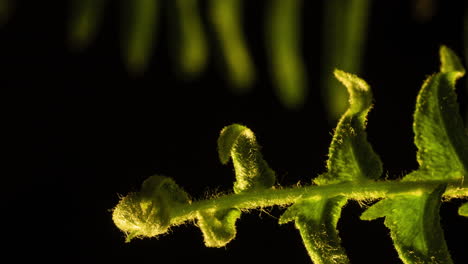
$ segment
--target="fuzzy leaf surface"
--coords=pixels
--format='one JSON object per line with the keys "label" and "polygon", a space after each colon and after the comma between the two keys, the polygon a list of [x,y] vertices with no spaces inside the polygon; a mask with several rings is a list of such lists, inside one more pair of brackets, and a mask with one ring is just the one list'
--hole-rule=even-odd
{"label": "fuzzy leaf surface", "polygon": [[303,200],[292,205],[280,218],[279,223],[283,224],[294,220],[296,227],[299,231],[305,246],[312,260],[316,264],[350,263],[344,250],[340,244],[340,240],[336,226],[341,214],[342,207],[346,204],[347,198],[342,196],[338,196],[329,199],[311,200]]}
{"label": "fuzzy leaf surface", "polygon": [[378,202],[366,210],[361,216],[361,220],[371,220],[385,216],[385,225],[390,229],[390,233],[399,256],[405,264],[428,263],[452,263],[452,261],[445,242],[443,230],[440,225],[439,209],[441,202],[441,197],[445,189],[445,185],[439,185],[431,192],[418,192],[410,194],[398,195]]}
{"label": "fuzzy leaf surface", "polygon": [[374,152],[372,147],[367,140],[367,133],[365,132],[366,122],[366,117],[372,106],[372,93],[369,86],[365,81],[354,75],[339,70],[335,70],[335,77],[347,88],[349,95],[349,108],[341,118],[336,128],[329,151],[329,158],[327,161],[327,173],[321,175],[314,180],[317,185],[331,184],[349,181],[360,181],[378,178],[382,173],[382,163],[378,155]]}
{"label": "fuzzy leaf surface", "polygon": [[223,128],[218,139],[218,152],[220,160],[224,165],[231,159],[232,159],[235,171],[236,181],[234,184],[234,192],[237,193],[259,189],[271,188],[275,182],[275,172],[270,168],[265,160],[264,160],[260,151],[260,147],[257,143],[254,133],[247,127],[237,124],[233,124],[224,128]]}
{"label": "fuzzy leaf surface", "polygon": [[417,98],[413,129],[415,134],[415,143],[418,149],[417,158],[420,168],[416,173],[412,173],[406,176],[403,180],[452,180],[463,181],[468,172],[468,140],[460,113],[455,90],[455,84],[456,80],[463,76],[465,72],[458,57],[448,48],[443,45],[440,50],[441,66],[440,72],[430,77],[425,81],[421,90]]}
{"label": "fuzzy leaf surface", "polygon": [[[374,152],[367,140],[365,129],[366,123],[366,117],[372,105],[372,94],[369,86],[366,82],[354,75],[335,69],[335,77],[347,88],[349,95],[349,108],[344,114],[337,125],[329,151],[329,158],[327,162],[327,172],[316,178],[314,182],[319,185],[333,184],[350,181],[358,182],[379,177],[382,172],[382,165],[380,159]],[[337,227],[337,222],[340,216],[342,208],[347,203],[347,198],[342,196],[328,197],[317,200],[300,201],[289,208],[280,219],[280,223],[295,221],[296,227],[300,232],[307,250],[314,263],[349,263],[345,250],[341,247]]]}
{"label": "fuzzy leaf surface", "polygon": [[[218,139],[218,152],[220,160],[225,165],[232,159],[236,176],[236,180],[233,188],[235,193],[247,192],[259,189],[271,188],[275,181],[275,175],[274,171],[270,169],[268,165],[261,155],[260,148],[256,141],[255,136],[251,130],[244,126],[237,124],[233,124],[223,128]],[[203,233],[206,247],[220,247],[224,246],[232,240],[236,234],[236,230],[235,223],[242,213],[236,208],[228,209],[216,209],[198,212],[198,224]]]}
{"label": "fuzzy leaf surface", "polygon": [[174,182],[171,178],[156,175],[150,177],[144,181],[140,192],[136,193],[131,193],[121,199],[119,203],[115,208],[113,212],[113,220],[116,226],[127,234],[127,242],[136,237],[153,237],[167,232],[168,228],[171,223],[171,209],[178,205],[186,204],[191,202],[187,193]]}
{"label": "fuzzy leaf surface", "polygon": [[198,213],[198,224],[203,234],[206,247],[223,247],[228,243],[235,237],[236,233],[236,229],[235,224],[236,220],[240,217],[241,211],[235,208],[224,210],[211,210],[203,211]]}
{"label": "fuzzy leaf surface", "polygon": [[460,207],[458,211],[459,215],[463,216],[468,217],[468,203],[463,204],[461,207]]}

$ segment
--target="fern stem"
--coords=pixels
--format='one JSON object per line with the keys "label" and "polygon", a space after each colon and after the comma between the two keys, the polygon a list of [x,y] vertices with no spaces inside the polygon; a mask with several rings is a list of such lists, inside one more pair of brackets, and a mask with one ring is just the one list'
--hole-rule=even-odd
{"label": "fern stem", "polygon": [[[260,190],[251,193],[229,194],[216,198],[205,200],[195,201],[189,204],[183,205],[173,208],[173,212],[171,224],[176,225],[181,224],[186,221],[195,219],[197,212],[213,209],[220,210],[220,209],[237,208],[243,210],[275,206],[283,206],[294,203],[300,199],[320,199],[324,197],[333,197],[341,195],[353,200],[362,201],[372,201],[396,195],[406,194],[422,195],[424,192],[432,190],[439,184],[446,184],[446,181],[420,181],[416,182],[388,181],[371,181],[359,183],[346,183],[317,186],[316,185],[310,186]],[[449,185],[443,195],[444,201],[457,198],[468,198],[468,188],[453,185]]]}

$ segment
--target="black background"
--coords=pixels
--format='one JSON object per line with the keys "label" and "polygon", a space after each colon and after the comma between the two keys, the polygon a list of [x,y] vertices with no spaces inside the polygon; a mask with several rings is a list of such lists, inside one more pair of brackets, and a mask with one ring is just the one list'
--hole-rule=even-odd
{"label": "black background", "polygon": [[[319,87],[320,80],[331,76],[320,76],[321,41],[322,1],[304,1],[302,46],[309,82],[309,94],[303,108],[296,111],[284,109],[275,96],[266,56],[263,24],[267,1],[248,1],[245,5],[245,35],[259,75],[251,93],[235,96],[228,82],[219,50],[202,1],[202,15],[211,47],[208,69],[201,76],[191,79],[183,78],[175,61],[168,23],[172,11],[165,0],[154,53],[147,73],[139,76],[129,75],[121,58],[119,17],[122,11],[116,1],[107,6],[102,27],[97,37],[86,50],[78,52],[69,47],[67,27],[70,13],[68,2],[16,1],[15,9],[9,21],[0,30],[0,83],[5,116],[3,126],[6,157],[2,182],[2,224],[5,256],[11,255],[18,261],[42,258],[68,263],[240,263],[311,263],[293,224],[278,226],[277,219],[281,212],[278,208],[244,214],[238,222],[236,239],[222,249],[205,248],[200,230],[191,224],[173,228],[170,233],[155,239],[136,240],[126,244],[123,235],[113,224],[110,210],[117,204],[120,194],[136,191],[143,180],[154,173],[170,176],[193,197],[200,198],[217,190],[230,191],[234,177],[231,166],[221,166],[216,153],[216,139],[222,127],[237,122],[246,125],[256,133],[265,158],[277,173],[278,181],[283,186],[308,181],[323,171],[333,126],[327,121]],[[375,98],[375,107],[369,115],[368,132],[369,140],[383,160],[386,176],[397,179],[417,167],[412,128],[412,113],[417,93],[424,79],[439,68],[438,48],[443,43],[463,56],[462,31],[464,1],[438,1],[436,14],[429,22],[421,23],[414,19],[411,1],[372,1],[362,77],[372,86]],[[343,242],[353,263],[400,263],[382,220],[367,222],[358,219],[362,209],[352,200],[345,208],[338,225]],[[466,248],[467,220],[457,215],[459,200],[441,206],[442,224],[455,263],[468,263]],[[466,105],[466,77],[458,83],[459,100],[464,110]]]}

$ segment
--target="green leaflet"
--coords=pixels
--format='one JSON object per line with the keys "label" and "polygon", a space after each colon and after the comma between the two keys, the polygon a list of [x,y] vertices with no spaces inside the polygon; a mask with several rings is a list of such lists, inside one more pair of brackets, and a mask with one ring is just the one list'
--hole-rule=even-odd
{"label": "green leaflet", "polygon": [[140,193],[131,193],[121,199],[119,203],[115,208],[113,212],[113,220],[116,226],[127,234],[127,242],[136,237],[153,237],[167,232],[168,228],[171,223],[171,210],[176,206],[189,203],[191,202],[186,192],[175,183],[171,178],[156,175],[150,177],[143,182]]}
{"label": "green leaflet", "polygon": [[272,66],[272,75],[276,84],[277,96],[283,105],[291,109],[297,108],[303,105],[307,93],[306,86],[306,74],[300,52],[300,21],[301,17],[300,13],[302,0],[291,0],[287,1],[281,0],[271,1],[268,19],[269,20],[266,24],[267,40],[266,42]]}
{"label": "green leaflet", "polygon": [[331,184],[349,181],[360,181],[378,178],[382,173],[382,164],[380,158],[373,150],[371,145],[367,140],[367,136],[365,131],[366,121],[366,117],[372,106],[372,94],[370,88],[366,82],[354,75],[336,69],[334,73],[338,80],[344,84],[348,90],[349,96],[349,108],[341,118],[336,128],[329,151],[329,158],[327,161],[327,173],[321,175],[314,180],[317,185]]}
{"label": "green leaflet", "polygon": [[[365,131],[366,117],[372,105],[372,94],[368,85],[361,79],[354,75],[335,69],[335,77],[344,84],[348,90],[349,96],[349,108],[342,117],[337,126],[329,151],[329,158],[327,162],[327,173],[321,175],[314,180],[315,184],[322,185],[333,184],[351,181],[355,182],[364,181],[379,177],[382,172],[382,164],[379,157],[374,152],[367,140]],[[330,197],[321,197],[317,200],[301,200],[289,208],[280,219],[280,224],[295,220],[296,227],[300,232],[309,255],[315,264],[350,263],[345,251],[340,245],[340,240],[336,227],[342,208],[347,203],[347,198],[343,196]]]}
{"label": "green leaflet", "polygon": [[70,20],[70,41],[72,46],[76,48],[81,49],[87,47],[91,41],[93,41],[102,18],[101,14],[105,5],[108,0],[74,0],[72,3],[72,16]]}
{"label": "green leaflet", "polygon": [[234,84],[235,91],[240,93],[245,92],[249,89],[255,78],[255,69],[242,33],[242,7],[243,1],[239,0],[225,0],[221,1],[217,0],[211,0],[210,7],[210,16],[220,43],[223,54],[226,61],[229,77]]}
{"label": "green leaflet", "polygon": [[431,192],[419,192],[395,196],[378,202],[366,210],[361,216],[361,220],[372,220],[381,217],[385,217],[385,225],[390,229],[390,233],[400,257],[405,264],[428,263],[442,263],[447,264],[452,262],[451,258],[446,245],[443,231],[440,225],[439,216],[439,210],[441,202],[441,197],[445,189],[445,185],[439,185]]}
{"label": "green leaflet", "polygon": [[463,204],[461,207],[460,207],[458,212],[459,214],[460,215],[468,217],[468,203]]}
{"label": "green leaflet", "polygon": [[[466,172],[467,140],[460,122],[454,89],[455,81],[465,73],[458,59],[447,47],[441,47],[441,72],[429,78],[425,83],[419,95],[414,124],[420,168],[400,181],[374,181],[382,172],[382,163],[365,138],[366,117],[372,105],[372,96],[369,86],[355,75],[336,70],[335,75],[347,88],[350,95],[349,108],[339,121],[330,147],[327,172],[314,179],[315,184],[328,186],[310,186],[291,188],[271,188],[275,182],[275,175],[263,158],[253,132],[245,126],[234,124],[223,128],[218,139],[218,152],[221,162],[225,164],[232,159],[236,176],[233,193],[214,199],[191,202],[187,194],[169,178],[154,175],[143,183],[141,192],[130,194],[122,199],[113,211],[114,223],[127,234],[127,241],[134,237],[155,236],[167,232],[169,227],[196,220],[204,236],[205,244],[210,247],[223,247],[236,236],[236,222],[242,210],[277,205],[283,206],[294,203],[280,218],[279,223],[294,222],[314,263],[350,263],[341,245],[336,226],[342,210],[348,199],[367,201],[371,199],[384,199],[369,208],[362,214],[361,219],[368,220],[385,217],[385,221],[400,257],[407,264],[434,263],[452,263],[445,241],[439,218],[441,199],[466,198],[468,194],[466,185],[460,186],[452,183],[463,182]],[[459,208],[459,215],[468,216],[468,202]]]}
{"label": "green leaflet", "polygon": [[6,23],[10,15],[12,7],[13,4],[11,0],[0,0],[0,26],[1,26]]}
{"label": "green leaflet", "polygon": [[[218,141],[218,152],[220,160],[223,164],[229,163],[230,157],[233,161],[236,177],[236,181],[233,188],[235,193],[248,192],[260,189],[271,188],[275,181],[275,175],[274,171],[270,169],[267,163],[263,159],[254,135],[252,131],[246,127],[238,124],[233,124],[222,129]],[[235,222],[241,216],[241,211],[236,208],[231,208],[227,209],[214,209],[199,211],[197,217],[199,226],[204,236],[205,245],[209,247],[220,247],[224,246],[232,240],[236,234]]]}
{"label": "green leaflet", "polygon": [[[464,51],[465,55],[465,64],[468,65],[468,1],[465,5],[464,21],[463,32],[464,37],[463,38],[463,46],[465,47]],[[468,104],[465,108],[465,128],[468,135]],[[468,94],[468,78],[465,78],[465,93]]]}
{"label": "green leaflet", "polygon": [[[465,73],[457,56],[448,47],[442,46],[440,50],[441,67],[440,72],[428,78],[423,85],[417,99],[413,128],[415,133],[415,143],[418,148],[417,157],[420,168],[404,177],[401,181],[442,180],[462,180],[467,171],[468,146],[462,120],[460,116],[455,91],[455,81]],[[439,221],[439,210],[441,196],[446,186],[440,186],[430,193],[418,192],[395,196],[381,201],[372,206],[364,212],[361,218],[365,220],[370,220],[380,217],[386,217],[385,224],[390,230],[396,248],[401,259],[406,263],[452,263],[450,258]]]}
{"label": "green leaflet", "polygon": [[228,243],[235,237],[236,233],[235,222],[240,217],[241,213],[240,209],[232,208],[233,209],[221,210],[210,210],[198,212],[198,224],[203,234],[206,247],[223,247]]}
{"label": "green leaflet", "polygon": [[123,40],[124,44],[124,54],[128,68],[135,73],[142,73],[146,68],[151,56],[154,40],[154,35],[157,24],[157,14],[159,2],[158,0],[135,0],[131,1],[125,1],[124,11],[127,12],[126,17],[125,32]]}
{"label": "green leaflet", "polygon": [[178,25],[180,32],[180,37],[178,45],[180,46],[180,50],[178,51],[180,64],[183,72],[190,75],[198,73],[205,67],[207,56],[207,50],[205,36],[203,31],[197,3],[196,0],[177,0],[175,3],[178,16],[175,17],[180,21],[174,23]]}
{"label": "green leaflet", "polygon": [[455,81],[459,78],[463,77],[464,73],[465,75],[465,70],[460,60],[456,54],[449,48],[445,46],[441,46],[439,52],[440,59],[441,61],[440,72],[445,73],[450,73],[455,75],[455,76],[451,78],[452,85],[454,86],[449,88],[455,91]]}
{"label": "green leaflet", "polygon": [[[370,7],[373,1],[365,0],[329,0],[324,1],[323,20],[323,38],[322,46],[325,47],[322,53],[322,76],[326,77],[330,76],[334,68],[339,68],[348,72],[359,74],[361,70],[362,59],[366,44],[368,19]],[[323,99],[326,104],[326,108],[329,120],[335,123],[346,110],[348,106],[346,100],[347,96],[346,92],[342,90],[341,85],[333,78],[323,78],[321,84]]]}
{"label": "green leaflet", "polygon": [[222,129],[222,130],[218,139],[218,152],[220,160],[225,165],[231,157],[235,169],[236,181],[233,188],[235,193],[254,190],[258,189],[271,188],[275,182],[275,172],[269,167],[267,163],[263,158],[259,146],[256,141],[254,133],[246,127],[238,124],[233,124]]}
{"label": "green leaflet", "polygon": [[427,180],[454,180],[463,182],[464,178],[468,173],[468,138],[464,129],[463,121],[460,115],[459,108],[455,91],[455,84],[456,80],[463,76],[465,72],[458,57],[448,48],[443,45],[440,50],[441,66],[440,73],[431,76],[425,81],[421,90],[418,95],[414,119],[413,129],[415,133],[415,143],[418,149],[417,155],[417,159],[420,166],[419,170],[406,176],[404,181]]}
{"label": "green leaflet", "polygon": [[292,205],[280,218],[279,223],[283,224],[294,220],[296,227],[299,231],[305,246],[312,260],[316,264],[350,263],[344,250],[340,245],[340,240],[336,226],[341,214],[341,208],[347,203],[347,198],[342,196],[338,196],[329,199],[309,200],[303,200]]}

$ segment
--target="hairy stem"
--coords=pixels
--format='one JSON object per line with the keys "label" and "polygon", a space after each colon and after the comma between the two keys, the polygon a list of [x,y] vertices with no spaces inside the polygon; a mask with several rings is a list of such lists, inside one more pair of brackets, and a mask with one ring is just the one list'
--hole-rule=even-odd
{"label": "hairy stem", "polygon": [[[353,200],[362,201],[371,201],[402,194],[409,194],[420,195],[427,191],[433,190],[436,185],[447,183],[446,181],[423,181],[413,182],[391,181],[367,181],[369,182],[335,184],[319,186],[309,186],[261,190],[251,193],[229,194],[216,198],[205,200],[195,201],[189,204],[183,205],[173,208],[172,225],[180,224],[186,221],[195,219],[198,211],[202,211],[210,209],[220,209],[237,208],[243,210],[263,207],[280,206],[291,204],[300,199],[319,199],[325,197],[333,197],[341,195]],[[448,200],[458,198],[468,198],[468,187],[462,186],[449,185],[443,195],[444,200]]]}

